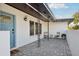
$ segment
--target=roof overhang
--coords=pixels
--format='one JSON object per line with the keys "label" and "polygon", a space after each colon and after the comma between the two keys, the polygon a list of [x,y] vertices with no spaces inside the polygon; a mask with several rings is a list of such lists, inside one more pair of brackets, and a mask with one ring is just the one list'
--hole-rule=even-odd
{"label": "roof overhang", "polygon": [[[47,22],[48,21],[53,20],[54,19],[51,14],[43,3],[27,3],[29,4],[23,3],[6,3],[6,4],[15,8],[21,11],[31,15],[37,18]],[[36,12],[36,10],[37,10],[37,11]]]}
{"label": "roof overhang", "polygon": [[75,19],[73,18],[66,18],[62,19],[57,19],[53,21],[55,22],[62,22],[73,21]]}
{"label": "roof overhang", "polygon": [[49,21],[55,20],[54,19],[55,17],[54,16],[50,9],[46,3],[28,3],[32,6],[42,14],[49,19]]}

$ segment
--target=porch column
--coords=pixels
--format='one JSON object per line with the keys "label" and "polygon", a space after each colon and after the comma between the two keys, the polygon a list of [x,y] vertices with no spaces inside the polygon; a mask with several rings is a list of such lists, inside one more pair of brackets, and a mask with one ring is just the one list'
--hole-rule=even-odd
{"label": "porch column", "polygon": [[40,20],[38,18],[38,47],[40,47]]}
{"label": "porch column", "polygon": [[48,37],[47,37],[49,41],[49,20],[47,24],[48,28],[47,26],[48,33]]}

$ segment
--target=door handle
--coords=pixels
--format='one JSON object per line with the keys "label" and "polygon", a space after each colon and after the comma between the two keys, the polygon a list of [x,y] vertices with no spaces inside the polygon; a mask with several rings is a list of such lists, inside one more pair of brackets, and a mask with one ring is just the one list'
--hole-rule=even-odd
{"label": "door handle", "polygon": [[14,29],[12,29],[12,33],[14,33]]}

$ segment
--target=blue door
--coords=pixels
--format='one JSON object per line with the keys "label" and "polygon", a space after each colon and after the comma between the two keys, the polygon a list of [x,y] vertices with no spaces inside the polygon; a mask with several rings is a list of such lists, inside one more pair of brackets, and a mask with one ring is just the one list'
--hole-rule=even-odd
{"label": "blue door", "polygon": [[[10,48],[14,48],[15,46],[15,27],[14,24],[15,26],[14,20],[15,22],[14,17],[15,16],[2,12],[0,12],[0,31],[10,31]],[[4,37],[5,37],[5,36],[4,35]]]}

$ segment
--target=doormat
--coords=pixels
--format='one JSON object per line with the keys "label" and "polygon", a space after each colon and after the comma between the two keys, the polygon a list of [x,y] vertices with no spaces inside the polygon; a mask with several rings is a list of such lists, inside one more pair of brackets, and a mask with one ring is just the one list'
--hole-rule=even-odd
{"label": "doormat", "polygon": [[11,56],[13,56],[20,51],[17,49],[13,49],[15,50],[10,51]]}

